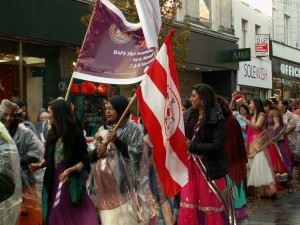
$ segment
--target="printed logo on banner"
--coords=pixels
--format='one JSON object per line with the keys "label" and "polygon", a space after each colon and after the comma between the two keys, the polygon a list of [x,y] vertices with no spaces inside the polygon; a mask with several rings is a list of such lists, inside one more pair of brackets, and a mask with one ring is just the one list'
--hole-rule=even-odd
{"label": "printed logo on banner", "polygon": [[121,30],[117,27],[115,23],[114,23],[110,26],[109,31],[109,33],[112,41],[115,43],[120,44],[124,44],[128,42],[132,39],[133,35],[133,34],[129,32],[123,33],[125,32],[121,32]]}

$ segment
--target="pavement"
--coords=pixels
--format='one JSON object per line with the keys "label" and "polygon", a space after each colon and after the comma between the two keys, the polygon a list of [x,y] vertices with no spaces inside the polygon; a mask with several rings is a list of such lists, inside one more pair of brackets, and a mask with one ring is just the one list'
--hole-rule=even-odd
{"label": "pavement", "polygon": [[266,206],[253,209],[253,210],[249,211],[249,217],[237,224],[242,225],[300,225],[300,191],[297,191],[274,201]]}

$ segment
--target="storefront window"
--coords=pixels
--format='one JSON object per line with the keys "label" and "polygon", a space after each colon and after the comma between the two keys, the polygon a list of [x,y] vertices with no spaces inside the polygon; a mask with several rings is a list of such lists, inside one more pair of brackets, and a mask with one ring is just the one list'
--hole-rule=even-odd
{"label": "storefront window", "polygon": [[7,40],[3,39],[0,39],[0,101],[4,99],[12,99],[14,90],[16,93],[20,83],[19,74],[18,50],[18,42],[16,41]]}
{"label": "storefront window", "polygon": [[249,101],[255,97],[258,98],[260,98],[260,89],[258,88],[243,86],[242,87],[241,85],[240,90],[245,96],[245,98],[248,102]]}
{"label": "storefront window", "polygon": [[[21,100],[20,97],[22,92],[23,99],[28,105],[28,112],[29,120],[36,124],[40,108],[46,108],[49,102],[58,97],[65,97],[74,68],[77,59],[76,48],[64,46],[51,45],[29,42],[24,42],[2,39],[0,37],[0,102],[4,99],[9,99],[16,102]],[[98,129],[105,121],[105,113],[104,109],[105,103],[110,96],[122,94],[130,100],[139,84],[127,85],[118,85],[104,84],[75,79],[71,88],[69,100],[73,103],[75,108],[74,112],[77,119],[81,121],[87,136],[93,136]],[[138,111],[137,102],[130,108],[133,115],[138,116]],[[23,90],[20,90],[20,60],[22,60],[22,86]]]}
{"label": "storefront window", "polygon": [[273,90],[274,94],[279,95],[283,97],[283,99],[292,99],[299,98],[300,96],[300,82],[298,81],[294,81],[286,79],[280,78],[274,78],[273,81]]}

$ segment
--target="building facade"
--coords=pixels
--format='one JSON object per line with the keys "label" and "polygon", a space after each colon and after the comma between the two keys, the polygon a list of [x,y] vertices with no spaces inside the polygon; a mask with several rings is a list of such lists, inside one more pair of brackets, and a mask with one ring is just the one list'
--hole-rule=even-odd
{"label": "building facade", "polygon": [[22,98],[28,102],[28,113],[32,121],[36,121],[38,112],[41,107],[46,107],[49,98],[56,98],[59,96],[65,96],[67,88],[77,57],[76,53],[77,49],[82,43],[86,29],[86,26],[80,22],[81,17],[91,12],[90,11],[87,4],[77,1],[55,0],[42,1],[32,0],[25,1],[19,0],[13,1],[0,1],[0,99]]}
{"label": "building facade", "polygon": [[[88,4],[91,0],[30,0],[26,1],[20,0],[13,1],[0,1],[0,100],[5,98],[24,99],[29,104],[28,113],[31,121],[36,121],[40,107],[46,107],[51,98],[64,97],[77,59],[77,52],[81,45],[87,28],[80,20],[83,16],[91,13]],[[183,8],[177,14],[177,20],[175,26],[179,26],[187,19],[191,24],[190,40],[186,45],[189,50],[185,65],[178,73],[182,99],[189,98],[192,86],[203,82],[212,85],[218,94],[229,97],[235,88],[236,78],[236,73],[238,69],[238,63],[231,61],[228,57],[234,49],[238,49],[237,39],[234,35],[232,16],[232,7],[231,0],[182,0]],[[99,121],[97,113],[87,113],[86,118],[82,116],[82,121],[89,121],[88,126],[95,126],[94,121]],[[120,87],[122,95],[133,96],[136,87],[130,86]],[[90,108],[91,101],[82,96],[78,101],[82,108]],[[137,105],[133,109],[134,114],[138,114]]]}
{"label": "building facade", "polygon": [[299,72],[300,64],[300,2],[297,0],[273,0],[272,36],[272,40],[271,44],[272,52],[271,60],[272,58],[273,81],[273,94],[282,96],[282,98],[291,100],[296,98],[300,99],[300,76]]}
{"label": "building facade", "polygon": [[245,95],[246,99],[249,100],[254,97],[258,97],[262,99],[266,99],[272,95],[272,63],[269,56],[257,56],[256,49],[256,35],[266,34],[268,38],[271,31],[272,8],[272,4],[271,0],[265,0],[262,5],[259,1],[241,0],[232,0],[235,35],[239,38],[238,44],[240,49],[250,48],[251,56],[251,60],[245,61],[239,63],[239,69],[237,73],[237,81],[236,90],[242,91]]}
{"label": "building facade", "polygon": [[190,40],[187,44],[189,51],[185,66],[182,71],[179,72],[179,76],[182,98],[189,98],[190,96],[192,86],[198,83],[205,83],[210,85],[216,90],[217,94],[229,97],[231,96],[231,92],[234,90],[236,81],[235,76],[238,69],[238,63],[232,61],[230,57],[232,53],[232,51],[238,49],[237,43],[238,39],[234,35],[232,16],[232,7],[231,0],[182,0],[183,6],[181,10],[177,13],[177,22],[180,23],[185,20],[189,21],[191,26]]}

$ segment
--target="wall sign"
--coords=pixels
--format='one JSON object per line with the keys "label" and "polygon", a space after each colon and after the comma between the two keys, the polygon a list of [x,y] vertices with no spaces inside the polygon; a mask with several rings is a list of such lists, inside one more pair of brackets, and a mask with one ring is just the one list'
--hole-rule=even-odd
{"label": "wall sign", "polygon": [[255,50],[256,56],[262,57],[269,56],[269,39],[270,39],[268,34],[258,34],[256,35],[255,36]]}
{"label": "wall sign", "polygon": [[248,86],[259,87],[269,89],[273,88],[272,87],[272,67],[271,62],[266,61],[254,58],[252,58],[251,61],[244,62],[240,62],[239,65],[239,69],[237,75],[237,84],[242,85]]}
{"label": "wall sign", "polygon": [[251,52],[250,48],[244,48],[242,49],[232,50],[232,62],[236,62],[249,61],[251,60]]}
{"label": "wall sign", "polygon": [[286,64],[280,64],[280,71],[282,75],[285,75],[299,78],[300,77],[299,75],[300,71],[300,67],[297,67]]}

